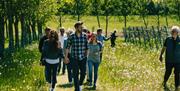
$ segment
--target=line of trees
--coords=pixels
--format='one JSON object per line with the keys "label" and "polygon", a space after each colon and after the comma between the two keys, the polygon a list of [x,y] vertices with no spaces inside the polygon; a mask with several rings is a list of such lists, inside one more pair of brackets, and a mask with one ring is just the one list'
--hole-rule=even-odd
{"label": "line of trees", "polygon": [[[59,15],[68,15],[66,14],[77,16],[77,20],[81,20],[81,16],[84,15],[92,15],[97,17],[98,28],[99,27],[101,27],[100,19],[99,16],[104,16],[106,20],[106,27],[105,29],[107,33],[108,28],[108,24],[110,16],[123,16],[124,18],[124,26],[126,29],[127,25],[127,16],[132,15],[136,15],[141,16],[145,27],[148,27],[148,16],[156,16],[157,24],[157,26],[160,26],[160,16],[163,16],[166,22],[166,26],[168,26],[168,16],[170,15],[174,15],[177,20],[180,21],[180,0],[59,0],[59,4],[60,4],[58,13],[61,12],[61,14],[56,14]],[[60,21],[60,25],[62,25],[62,21]],[[59,18],[62,19],[62,18],[63,17]]]}
{"label": "line of trees", "polygon": [[31,44],[33,40],[34,41],[38,40],[42,35],[43,26],[53,14],[53,13],[57,12],[55,10],[56,1],[50,0],[1,0],[0,3],[0,57],[3,57],[3,55],[5,48],[5,41],[9,42],[8,45],[8,51],[11,53],[16,49],[25,47],[27,44]]}
{"label": "line of trees", "polygon": [[109,18],[112,16],[117,16],[115,17],[123,16],[124,20],[124,26],[126,29],[127,25],[127,17],[130,15],[136,15],[141,16],[145,27],[148,27],[148,16],[152,15],[157,17],[157,25],[160,26],[160,16],[163,16],[166,21],[166,26],[168,26],[168,16],[171,15],[175,16],[178,21],[180,21],[180,0],[0,0],[0,56],[4,53],[5,39],[8,43],[9,41],[8,49],[11,51],[20,47],[24,47],[25,45],[30,44],[35,40],[40,39],[38,38],[42,35],[42,31],[43,27],[48,20],[49,19],[54,15],[58,16],[59,18],[60,26],[64,26],[62,20],[64,15],[72,15],[77,17],[77,20],[81,20],[82,15],[89,15],[96,16],[97,18],[97,26],[101,28],[100,16],[104,16],[106,20],[106,36],[108,30]]}

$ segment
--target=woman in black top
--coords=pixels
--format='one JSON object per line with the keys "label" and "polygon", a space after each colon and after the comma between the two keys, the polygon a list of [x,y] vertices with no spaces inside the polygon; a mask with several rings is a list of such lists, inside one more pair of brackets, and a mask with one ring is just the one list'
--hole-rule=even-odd
{"label": "woman in black top", "polygon": [[57,80],[56,75],[59,62],[59,58],[64,58],[63,52],[59,42],[58,39],[58,33],[55,31],[53,30],[50,32],[49,39],[47,39],[44,43],[42,53],[43,53],[43,57],[46,63],[45,66],[45,71],[46,69],[45,74],[46,80],[49,84],[50,88],[50,91],[54,91],[55,85],[57,82]]}

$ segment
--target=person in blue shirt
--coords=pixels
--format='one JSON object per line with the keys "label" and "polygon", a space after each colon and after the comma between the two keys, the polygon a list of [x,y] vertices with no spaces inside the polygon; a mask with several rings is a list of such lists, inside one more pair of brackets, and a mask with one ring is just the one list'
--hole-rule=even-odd
{"label": "person in blue shirt", "polygon": [[162,49],[159,60],[160,60],[161,63],[163,61],[163,57],[161,56],[165,53],[163,52],[167,52],[165,54],[165,70],[166,68],[165,72],[163,85],[165,89],[168,88],[166,83],[167,83],[168,80],[172,72],[172,69],[174,69],[175,78],[174,82],[175,80],[175,86],[176,90],[178,89],[180,82],[180,37],[178,35],[180,30],[179,27],[175,26],[173,26],[171,30],[171,34],[172,36],[167,38],[165,41],[164,46]]}
{"label": "person in blue shirt", "polygon": [[[102,50],[103,52],[104,42],[105,41],[107,41],[111,38],[107,38],[102,34],[103,30],[100,28],[98,29],[97,30],[97,40],[101,42],[102,44]],[[102,53],[101,51],[100,57],[100,61],[102,61]]]}

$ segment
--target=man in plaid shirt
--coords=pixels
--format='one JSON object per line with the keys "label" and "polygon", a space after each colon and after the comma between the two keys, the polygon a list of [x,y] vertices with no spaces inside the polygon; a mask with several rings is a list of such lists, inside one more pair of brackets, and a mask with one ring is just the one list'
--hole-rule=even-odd
{"label": "man in plaid shirt", "polygon": [[[86,71],[86,64],[87,58],[88,46],[88,42],[86,34],[82,33],[82,25],[83,23],[79,21],[74,25],[74,26],[76,30],[74,34],[71,35],[68,39],[67,48],[66,46],[66,51],[65,62],[66,64],[70,62],[69,61],[68,55],[69,51],[71,51],[71,55],[73,72],[74,83],[75,87],[75,91],[82,91],[82,87],[84,79],[85,79]],[[79,69],[80,71],[80,81],[79,78]]]}

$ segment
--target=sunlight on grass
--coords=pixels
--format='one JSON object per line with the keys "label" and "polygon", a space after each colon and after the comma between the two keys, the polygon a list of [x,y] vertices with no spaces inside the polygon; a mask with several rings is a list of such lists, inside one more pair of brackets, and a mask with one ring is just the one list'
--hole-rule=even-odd
{"label": "sunlight on grass", "polygon": [[[138,48],[137,46],[129,44],[128,45],[122,42],[122,40],[118,40],[118,43],[115,49],[109,47],[109,45],[111,44],[107,43],[104,49],[104,54],[103,61],[100,67],[100,73],[99,71],[100,76],[99,79],[101,84],[106,84],[111,86],[118,89],[120,91],[130,91],[128,90],[137,91],[145,91],[143,90],[152,91],[163,91],[162,82],[163,82],[164,70],[164,64],[165,63],[161,64],[158,59],[159,53],[158,51],[148,50],[146,50],[142,48]],[[172,79],[173,76],[172,75],[168,85],[172,88],[174,88],[173,78]]]}

